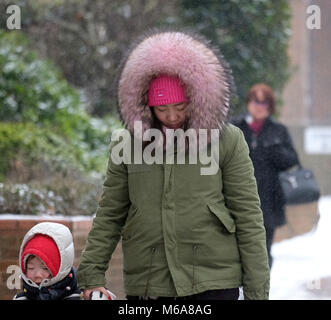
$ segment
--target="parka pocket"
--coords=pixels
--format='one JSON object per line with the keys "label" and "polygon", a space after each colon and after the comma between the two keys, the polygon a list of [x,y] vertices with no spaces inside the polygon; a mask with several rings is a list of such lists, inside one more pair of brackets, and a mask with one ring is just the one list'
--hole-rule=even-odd
{"label": "parka pocket", "polygon": [[218,219],[229,233],[235,233],[236,229],[235,221],[225,209],[223,206],[221,207],[217,204],[207,204],[207,205],[209,209]]}
{"label": "parka pocket", "polygon": [[128,185],[129,195],[132,202],[136,204],[139,208],[143,207],[148,202],[150,203],[151,199],[150,195],[153,194],[154,198],[161,198],[163,190],[163,166],[158,164],[153,164],[149,165],[145,163],[141,164],[127,164],[128,180]]}

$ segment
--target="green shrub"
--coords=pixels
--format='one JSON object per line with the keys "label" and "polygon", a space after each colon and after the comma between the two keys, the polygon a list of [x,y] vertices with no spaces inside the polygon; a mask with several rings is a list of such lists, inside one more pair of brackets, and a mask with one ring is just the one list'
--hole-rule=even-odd
{"label": "green shrub", "polygon": [[[26,181],[37,178],[45,174],[50,175],[59,171],[64,172],[73,168],[77,170],[83,170],[83,165],[81,162],[83,151],[70,144],[67,140],[60,136],[45,128],[39,128],[35,125],[31,123],[1,123],[0,130],[0,154],[2,155],[0,159],[0,178],[2,181],[13,176],[16,172],[17,177],[21,176],[21,180]],[[47,163],[47,171],[43,170]]]}
{"label": "green shrub", "polygon": [[108,156],[107,152],[111,131],[115,128],[120,126],[120,122],[112,118],[100,119],[95,119],[89,116],[84,107],[80,92],[71,87],[52,63],[48,61],[40,59],[35,52],[31,51],[24,35],[18,32],[7,32],[0,31],[0,78],[0,117],[1,121],[0,148],[4,152],[0,162],[0,179],[4,179],[7,170],[9,170],[16,157],[23,155],[24,160],[28,165],[35,162],[37,157],[41,155],[45,161],[55,162],[64,168],[68,165],[87,172],[92,172],[102,173],[105,169],[105,164]]}
{"label": "green shrub", "polygon": [[[5,182],[0,184],[0,213],[31,214],[59,213],[68,215],[83,214],[91,214],[95,211],[101,191],[102,183],[102,177],[93,178],[84,173],[81,162],[83,152],[67,143],[64,139],[48,130],[39,128],[32,124],[14,123],[3,123],[0,127],[0,163],[0,180]],[[101,158],[107,158],[99,155],[95,160],[99,159],[99,165],[106,166],[106,159],[102,163]]]}
{"label": "green shrub", "polygon": [[0,214],[4,213],[25,214],[37,214],[35,215],[50,214],[79,215],[90,215],[94,213],[101,193],[101,185],[98,181],[90,179],[80,179],[76,177],[75,179],[64,179],[61,177],[53,177],[48,181],[40,182],[36,181],[26,184],[0,183]]}
{"label": "green shrub", "polygon": [[288,0],[253,0],[249,1],[233,0],[179,0],[180,6],[179,14],[180,18],[178,22],[185,26],[189,26],[205,35],[216,47],[220,48],[225,58],[230,64],[237,89],[237,95],[232,106],[236,113],[241,112],[245,109],[245,98],[251,86],[259,81],[269,84],[275,91],[279,102],[285,84],[290,75],[289,59],[287,54],[290,32],[291,7]]}
{"label": "green shrub", "polygon": [[71,138],[75,138],[85,130],[88,125],[88,117],[80,103],[80,97],[77,91],[70,87],[54,65],[50,62],[39,58],[35,52],[30,50],[27,42],[24,36],[19,33],[7,32],[0,32],[0,67],[1,71],[0,78],[0,117],[1,121],[19,122],[32,122],[38,124],[37,126],[51,128],[57,134]]}
{"label": "green shrub", "polygon": [[106,170],[108,155],[108,147],[112,130],[120,126],[120,121],[110,117],[103,119],[96,119],[89,116],[85,109],[81,93],[70,86],[57,69],[51,62],[40,59],[36,53],[30,49],[23,35],[18,32],[0,32],[0,109],[0,180],[1,184],[0,197],[0,213],[46,213],[50,211],[66,214],[93,214],[101,190],[103,174]]}

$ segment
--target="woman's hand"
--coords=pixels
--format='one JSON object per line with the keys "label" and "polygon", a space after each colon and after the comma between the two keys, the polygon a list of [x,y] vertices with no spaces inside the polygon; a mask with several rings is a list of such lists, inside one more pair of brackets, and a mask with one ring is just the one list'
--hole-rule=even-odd
{"label": "woman's hand", "polygon": [[103,287],[96,287],[98,288],[88,289],[84,290],[83,296],[85,300],[90,300],[90,296],[93,291],[97,291],[101,292],[105,295],[106,295],[109,300],[111,300],[111,298],[109,292]]}

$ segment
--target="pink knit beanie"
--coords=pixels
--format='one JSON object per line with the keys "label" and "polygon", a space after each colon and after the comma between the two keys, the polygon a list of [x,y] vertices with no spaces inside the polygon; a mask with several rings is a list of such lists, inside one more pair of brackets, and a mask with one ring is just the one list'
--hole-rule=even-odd
{"label": "pink knit beanie", "polygon": [[151,81],[149,85],[148,98],[148,106],[157,106],[171,104],[176,103],[187,102],[188,98],[185,91],[185,86],[178,77],[166,75],[159,75]]}

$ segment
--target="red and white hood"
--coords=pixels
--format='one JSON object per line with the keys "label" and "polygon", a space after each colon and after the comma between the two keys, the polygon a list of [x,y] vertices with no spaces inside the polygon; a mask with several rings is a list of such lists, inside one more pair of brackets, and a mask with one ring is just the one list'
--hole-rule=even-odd
{"label": "red and white hood", "polygon": [[46,235],[52,238],[55,242],[58,248],[60,255],[61,260],[59,270],[55,277],[50,279],[46,279],[42,282],[40,286],[49,286],[60,281],[66,277],[70,272],[73,265],[74,257],[74,247],[72,235],[68,227],[64,225],[59,223],[48,222],[44,222],[38,224],[29,230],[25,236],[22,242],[19,255],[19,264],[21,272],[21,276],[25,282],[34,287],[40,287],[38,285],[26,277],[26,276],[23,272],[23,267],[21,264],[21,259],[23,252],[25,246],[35,235],[40,234]]}

